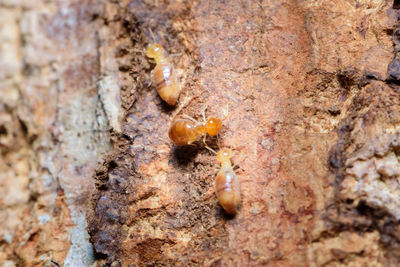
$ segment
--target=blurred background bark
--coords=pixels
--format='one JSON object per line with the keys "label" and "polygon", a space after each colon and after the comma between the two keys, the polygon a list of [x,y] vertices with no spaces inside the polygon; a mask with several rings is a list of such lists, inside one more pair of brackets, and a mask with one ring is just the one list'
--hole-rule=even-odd
{"label": "blurred background bark", "polygon": [[[86,0],[50,1],[0,0],[0,262],[5,266],[88,266],[92,265],[131,266],[163,265],[172,266],[398,266],[400,259],[400,96],[400,39],[398,1],[370,0],[365,1],[341,0],[224,1],[208,0],[184,1],[142,1]],[[186,114],[200,119],[202,110],[206,109],[206,116],[221,116],[227,103],[230,109],[219,138],[222,146],[233,148],[241,186],[242,204],[236,217],[228,217],[220,207],[213,191],[213,184],[218,166],[215,156],[199,145],[187,148],[175,148],[167,136],[169,125],[177,115]],[[144,48],[150,42],[158,42],[165,48],[179,75],[183,90],[177,108],[170,108],[163,103],[151,82],[152,65],[144,55]],[[216,139],[210,138],[208,144],[217,149]]]}

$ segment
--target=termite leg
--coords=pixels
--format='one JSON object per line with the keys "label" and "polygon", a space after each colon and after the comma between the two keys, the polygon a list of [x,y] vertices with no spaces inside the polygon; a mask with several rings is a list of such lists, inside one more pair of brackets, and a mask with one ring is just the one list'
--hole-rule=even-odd
{"label": "termite leg", "polygon": [[179,56],[179,57],[183,55],[183,53],[181,52],[179,53],[169,54],[170,57],[175,57]]}
{"label": "termite leg", "polygon": [[197,145],[196,144],[190,143],[186,145],[191,146],[193,147]]}
{"label": "termite leg", "polygon": [[212,152],[212,153],[217,154],[217,152],[207,145],[206,140],[207,135],[205,133],[203,136],[203,142],[205,146],[205,148]]}
{"label": "termite leg", "polygon": [[[242,168],[235,163],[233,163],[232,168],[232,169],[236,169],[235,171],[237,170],[244,171]],[[232,157],[236,154],[235,151],[232,151]],[[244,158],[242,157],[240,157],[239,160],[240,161]]]}
{"label": "termite leg", "polygon": [[217,135],[217,142],[218,148],[220,151],[221,147],[220,142],[219,135]]}
{"label": "termite leg", "polygon": [[[155,86],[154,79],[155,78],[153,78],[149,80],[151,80],[150,86],[153,85],[153,82]],[[151,77],[154,77],[154,69],[150,71],[152,72],[150,73]]]}
{"label": "termite leg", "polygon": [[194,122],[194,123],[198,123],[196,122],[198,121],[193,118],[185,114],[183,114],[182,117],[186,118]]}
{"label": "termite leg", "polygon": [[142,51],[137,49],[133,49],[130,51],[137,53],[144,54],[146,53]]}
{"label": "termite leg", "polygon": [[209,199],[209,198],[214,196],[215,192],[215,188],[213,187],[212,187],[205,193],[207,194],[205,194],[203,199],[205,200]]}
{"label": "termite leg", "polygon": [[212,153],[217,154],[217,152],[211,148],[206,144],[205,143],[205,148],[212,152]]}
{"label": "termite leg", "polygon": [[244,172],[244,169],[239,166],[235,164],[233,164],[232,169],[236,172]]}

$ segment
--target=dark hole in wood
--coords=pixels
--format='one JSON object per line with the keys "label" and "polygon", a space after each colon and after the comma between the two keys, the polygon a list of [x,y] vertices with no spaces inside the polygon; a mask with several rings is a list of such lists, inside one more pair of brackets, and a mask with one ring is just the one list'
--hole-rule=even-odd
{"label": "dark hole in wood", "polygon": [[5,126],[4,125],[0,125],[0,135],[7,135],[7,130]]}
{"label": "dark hole in wood", "polygon": [[394,0],[393,5],[393,9],[400,9],[400,0]]}

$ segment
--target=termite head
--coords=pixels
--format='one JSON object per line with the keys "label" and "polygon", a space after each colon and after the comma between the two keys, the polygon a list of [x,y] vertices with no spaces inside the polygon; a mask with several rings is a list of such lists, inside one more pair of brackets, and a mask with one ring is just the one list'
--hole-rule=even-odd
{"label": "termite head", "polygon": [[150,58],[154,58],[157,62],[157,60],[162,58],[163,56],[163,49],[161,45],[157,43],[151,43],[146,49],[146,56]]}
{"label": "termite head", "polygon": [[222,120],[217,118],[212,117],[208,119],[205,124],[205,130],[210,136],[214,136],[217,135],[222,128]]}
{"label": "termite head", "polygon": [[216,157],[218,161],[222,163],[222,162],[226,162],[230,160],[233,156],[234,154],[232,150],[231,149],[223,148],[218,151]]}

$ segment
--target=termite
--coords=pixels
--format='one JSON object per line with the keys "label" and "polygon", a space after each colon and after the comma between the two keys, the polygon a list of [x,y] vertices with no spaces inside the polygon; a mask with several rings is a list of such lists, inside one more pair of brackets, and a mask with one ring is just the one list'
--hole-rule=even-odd
{"label": "termite", "polygon": [[240,192],[240,187],[238,178],[235,172],[231,163],[231,159],[234,154],[232,150],[226,148],[220,149],[217,153],[213,150],[206,146],[210,150],[214,153],[216,153],[216,157],[222,166],[217,174],[215,182],[215,191],[220,204],[226,212],[230,214],[235,215],[241,199]]}
{"label": "termite", "polygon": [[159,95],[166,103],[172,106],[176,104],[181,90],[179,85],[173,68],[168,59],[164,54],[164,50],[160,44],[156,43],[152,43],[147,47],[146,52],[146,56],[155,60],[156,65],[153,71],[153,80]]}
{"label": "termite", "polygon": [[[181,116],[174,120],[169,130],[169,138],[178,146],[189,145],[198,140],[199,140],[202,135],[204,137],[203,142],[205,142],[206,135],[214,136],[218,134],[222,128],[222,119],[214,117],[211,117],[206,120],[205,115],[203,110],[203,122],[199,122],[196,120],[186,115]],[[224,113],[224,118],[226,118],[228,111],[228,105]]]}

